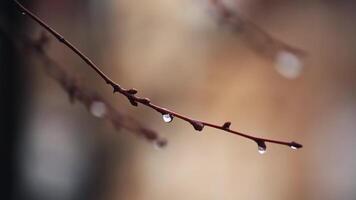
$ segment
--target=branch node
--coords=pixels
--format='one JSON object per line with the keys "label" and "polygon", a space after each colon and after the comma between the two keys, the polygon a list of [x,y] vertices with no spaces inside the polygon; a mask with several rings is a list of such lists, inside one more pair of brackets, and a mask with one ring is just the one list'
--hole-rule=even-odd
{"label": "branch node", "polygon": [[144,98],[140,99],[141,103],[145,104],[149,104],[150,103],[150,99],[148,98]]}
{"label": "branch node", "polygon": [[137,94],[138,91],[136,89],[132,88],[132,89],[127,90],[127,93],[132,94]]}
{"label": "branch node", "polygon": [[223,129],[228,130],[230,128],[231,122],[225,122],[222,127]]}
{"label": "branch node", "polygon": [[127,97],[131,105],[136,106],[138,106],[138,103],[137,102],[133,97],[129,96]]}
{"label": "branch node", "polygon": [[194,128],[194,129],[198,131],[202,131],[204,127],[204,124],[201,122],[199,121],[195,121],[194,120],[190,121],[190,122]]}
{"label": "branch node", "polygon": [[63,36],[57,36],[57,38],[60,42],[65,43],[65,40]]}
{"label": "branch node", "polygon": [[[113,89],[113,93],[118,92],[120,91],[120,87],[118,85],[114,84],[113,86],[112,84]],[[111,84],[111,82],[107,81],[107,84]]]}
{"label": "branch node", "polygon": [[264,140],[260,139],[256,139],[255,142],[256,142],[258,146],[265,148],[266,148],[266,145]]}

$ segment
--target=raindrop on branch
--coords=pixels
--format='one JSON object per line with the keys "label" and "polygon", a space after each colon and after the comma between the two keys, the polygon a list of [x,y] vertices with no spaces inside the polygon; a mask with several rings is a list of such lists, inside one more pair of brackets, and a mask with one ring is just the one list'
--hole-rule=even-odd
{"label": "raindrop on branch", "polygon": [[266,153],[266,147],[258,146],[258,151],[261,155],[262,154]]}
{"label": "raindrop on branch", "polygon": [[173,120],[173,116],[171,114],[167,113],[168,114],[163,114],[162,117],[164,122],[168,123],[172,121]]}
{"label": "raindrop on branch", "polygon": [[297,150],[298,148],[294,146],[290,146],[293,150]]}
{"label": "raindrop on branch", "polygon": [[91,103],[90,108],[90,112],[96,117],[100,118],[104,116],[107,112],[107,110],[106,106],[103,102],[99,101],[95,101]]}
{"label": "raindrop on branch", "polygon": [[256,142],[258,146],[258,151],[261,155],[262,154],[266,153],[266,147],[267,149],[265,142],[263,141],[259,141],[261,140],[257,141]]}

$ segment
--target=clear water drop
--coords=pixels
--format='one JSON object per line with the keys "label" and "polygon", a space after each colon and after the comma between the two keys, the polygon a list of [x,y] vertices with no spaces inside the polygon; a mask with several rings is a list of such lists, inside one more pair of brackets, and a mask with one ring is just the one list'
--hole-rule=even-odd
{"label": "clear water drop", "polygon": [[104,116],[107,112],[107,110],[106,106],[103,102],[99,101],[95,101],[91,103],[90,108],[90,112],[96,117],[100,118]]}
{"label": "clear water drop", "polygon": [[298,148],[295,146],[290,146],[293,150],[297,150]]}
{"label": "clear water drop", "polygon": [[265,153],[266,153],[266,147],[260,146],[258,146],[258,151],[261,155]]}
{"label": "clear water drop", "polygon": [[286,78],[290,79],[294,79],[300,76],[301,73],[303,68],[303,64],[299,57],[293,53],[286,51],[281,51],[277,53],[275,60],[275,67],[278,72],[279,73]]}
{"label": "clear water drop", "polygon": [[163,114],[162,117],[163,117],[163,121],[167,123],[171,122],[173,120],[173,116],[170,115],[172,114],[166,113],[168,114]]}

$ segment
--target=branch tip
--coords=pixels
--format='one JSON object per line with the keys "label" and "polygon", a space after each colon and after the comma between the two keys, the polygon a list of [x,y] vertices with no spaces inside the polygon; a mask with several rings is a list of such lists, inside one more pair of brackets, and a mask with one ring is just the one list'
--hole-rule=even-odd
{"label": "branch tip", "polygon": [[303,147],[304,146],[296,142],[293,141],[290,143],[290,147],[293,149],[298,149]]}

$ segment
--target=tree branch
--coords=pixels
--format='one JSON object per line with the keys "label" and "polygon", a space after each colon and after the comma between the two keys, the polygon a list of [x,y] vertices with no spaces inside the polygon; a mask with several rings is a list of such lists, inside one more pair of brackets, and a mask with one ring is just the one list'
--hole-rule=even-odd
{"label": "tree branch", "polygon": [[268,33],[257,25],[242,16],[236,11],[226,6],[222,0],[209,0],[211,4],[218,16],[220,22],[234,28],[232,29],[239,33],[242,32],[246,37],[248,41],[256,51],[274,60],[277,53],[283,50],[290,52],[301,58],[306,56],[306,52],[302,50],[285,43],[275,38]]}
{"label": "tree branch", "polygon": [[119,93],[125,96],[133,106],[137,106],[140,104],[149,107],[153,109],[162,115],[165,122],[169,122],[173,120],[173,118],[178,118],[191,124],[196,131],[202,131],[205,126],[217,129],[237,135],[251,140],[257,143],[258,147],[266,150],[266,142],[283,145],[296,149],[303,147],[301,144],[294,142],[288,142],[257,137],[253,136],[230,129],[231,122],[227,122],[222,125],[218,125],[211,123],[199,120],[194,119],[170,110],[151,103],[150,99],[137,96],[136,95],[138,91],[135,89],[126,89],[122,87],[109,78],[106,74],[99,69],[99,67],[73,45],[38,17],[26,8],[16,0],[14,1],[21,13],[28,16],[35,21],[49,32],[55,37],[62,43],[70,49],[82,59],[86,63],[104,80],[106,84],[110,85],[113,89],[113,93]]}
{"label": "tree branch", "polygon": [[158,147],[163,147],[167,145],[167,140],[161,137],[154,131],[146,127],[133,118],[120,112],[101,96],[92,90],[84,87],[80,84],[80,80],[67,71],[55,61],[49,57],[44,49],[49,39],[43,32],[38,40],[34,40],[27,38],[23,38],[22,46],[34,53],[36,53],[36,58],[42,63],[45,70],[48,75],[59,83],[63,90],[67,92],[71,103],[74,103],[76,100],[83,104],[94,116],[108,120],[117,129],[125,129],[145,138],[149,141],[154,143]]}

